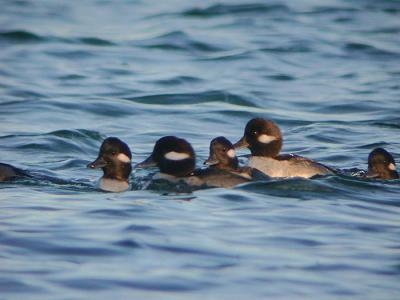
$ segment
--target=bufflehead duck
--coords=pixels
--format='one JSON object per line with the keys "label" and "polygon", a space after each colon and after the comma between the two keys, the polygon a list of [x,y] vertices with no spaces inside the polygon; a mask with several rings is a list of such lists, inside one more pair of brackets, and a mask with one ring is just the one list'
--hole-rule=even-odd
{"label": "bufflehead duck", "polygon": [[13,178],[22,176],[26,176],[26,175],[23,171],[16,168],[8,164],[0,163],[0,181],[5,181]]}
{"label": "bufflehead duck", "polygon": [[248,179],[226,172],[221,172],[218,170],[204,169],[206,170],[195,169],[195,153],[191,145],[186,140],[173,136],[167,136],[159,139],[155,145],[152,154],[145,160],[141,163],[137,164],[136,167],[143,168],[155,166],[159,167],[160,173],[155,176],[154,179],[164,179],[174,183],[183,182],[191,186],[227,187],[248,181]]}
{"label": "bufflehead duck", "polygon": [[376,148],[370,152],[368,159],[368,171],[366,175],[367,177],[371,177],[385,179],[398,179],[399,175],[396,169],[396,164],[392,155],[383,148]]}
{"label": "bufflehead duck", "polygon": [[129,187],[129,182],[128,180],[132,169],[131,162],[132,154],[127,144],[115,137],[109,137],[104,140],[101,146],[97,159],[86,166],[89,168],[102,168],[103,174],[99,182],[99,188],[105,191],[116,192],[121,192],[127,190]]}
{"label": "bufflehead duck", "polygon": [[160,168],[161,176],[166,175],[178,178],[189,176],[194,171],[195,165],[195,154],[193,148],[186,140],[173,136],[166,136],[161,138],[156,142],[151,155],[141,163],[138,163],[135,167],[141,168],[154,167]]}
{"label": "bufflehead duck", "polygon": [[249,166],[255,168],[272,177],[302,177],[309,178],[316,175],[332,174],[334,170],[310,159],[300,156],[292,154],[279,154],[281,150],[283,142],[282,135],[280,129],[273,121],[260,118],[254,118],[248,122],[245,128],[243,137],[238,142],[234,144],[234,148],[241,148],[246,147],[250,149],[251,153],[248,163]]}
{"label": "bufflehead duck", "polygon": [[254,179],[267,179],[266,175],[256,169],[247,166],[243,167],[239,167],[239,162],[234,148],[232,144],[229,140],[222,136],[212,139],[210,146],[210,154],[208,159],[203,164],[208,165],[213,169],[218,169],[238,175],[245,178],[249,180]]}

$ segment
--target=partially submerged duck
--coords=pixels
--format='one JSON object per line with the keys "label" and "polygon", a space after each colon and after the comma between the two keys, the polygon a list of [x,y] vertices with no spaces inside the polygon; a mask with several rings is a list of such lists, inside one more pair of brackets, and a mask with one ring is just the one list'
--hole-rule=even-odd
{"label": "partially submerged duck", "polygon": [[19,169],[8,164],[2,163],[0,163],[0,181],[5,181],[9,180],[13,178],[19,177],[26,176],[26,173]]}

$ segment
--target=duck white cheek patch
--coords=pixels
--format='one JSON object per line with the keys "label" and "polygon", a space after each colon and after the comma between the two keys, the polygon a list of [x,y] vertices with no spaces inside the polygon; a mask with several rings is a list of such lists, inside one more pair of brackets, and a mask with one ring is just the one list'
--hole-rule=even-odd
{"label": "duck white cheek patch", "polygon": [[228,157],[233,158],[236,156],[235,150],[231,149],[227,151],[227,155]]}
{"label": "duck white cheek patch", "polygon": [[258,141],[265,144],[269,143],[277,139],[273,136],[268,135],[264,134],[263,134],[258,137]]}
{"label": "duck white cheek patch", "polygon": [[173,151],[166,153],[164,156],[166,159],[171,160],[177,161],[186,159],[190,157],[190,155],[186,153],[183,153]]}
{"label": "duck white cheek patch", "polygon": [[117,159],[122,162],[125,163],[130,163],[131,161],[129,157],[125,154],[124,153],[120,153],[119,155],[118,153]]}
{"label": "duck white cheek patch", "polygon": [[388,166],[389,169],[393,171],[397,170],[396,169],[396,165],[392,163],[391,162]]}

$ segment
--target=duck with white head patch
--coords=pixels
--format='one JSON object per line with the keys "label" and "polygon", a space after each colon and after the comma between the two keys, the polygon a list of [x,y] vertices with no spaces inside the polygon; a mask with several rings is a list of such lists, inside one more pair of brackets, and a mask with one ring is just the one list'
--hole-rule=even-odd
{"label": "duck with white head patch", "polygon": [[280,129],[273,121],[261,118],[254,118],[249,121],[246,126],[244,132],[244,136],[233,146],[237,149],[247,147],[252,152],[248,162],[248,165],[259,170],[265,174],[272,177],[301,177],[308,178],[319,175],[333,174],[334,170],[310,159],[300,156],[292,154],[279,155],[283,144],[283,139]]}
{"label": "duck with white head patch", "polygon": [[[152,154],[145,160],[141,163],[137,164],[136,167],[141,168],[145,168],[155,166],[159,167],[160,173],[155,176],[154,179],[164,179],[174,183],[183,182],[191,186],[225,187],[229,187],[243,182],[247,182],[249,180],[227,172],[224,174],[209,169],[203,170],[199,169],[195,169],[195,153],[191,145],[186,140],[173,136],[167,136],[159,139],[154,146]],[[233,177],[237,178],[237,182],[234,183],[226,181],[227,173],[229,177]]]}
{"label": "duck with white head patch", "polygon": [[131,162],[132,156],[131,152],[127,144],[115,137],[109,137],[104,140],[101,146],[97,159],[86,166],[89,168],[101,168],[103,171],[103,175],[99,182],[99,188],[105,191],[114,192],[121,192],[129,189],[129,177],[132,170]]}
{"label": "duck with white head patch", "polygon": [[209,157],[204,163],[205,165],[209,165],[211,170],[219,170],[222,174],[222,172],[236,176],[229,180],[227,180],[227,184],[236,182],[241,180],[236,179],[237,175],[242,177],[247,180],[258,179],[268,179],[268,177],[261,172],[256,169],[247,166],[243,167],[239,166],[239,162],[234,148],[232,144],[229,140],[222,136],[212,139],[210,146],[210,152]]}
{"label": "duck with white head patch", "polygon": [[161,173],[159,176],[172,179],[175,178],[179,178],[189,176],[193,171],[195,167],[195,154],[193,148],[186,140],[173,136],[166,136],[159,139],[155,144],[152,152],[150,156],[142,162],[137,164],[134,168],[139,168],[158,167]]}
{"label": "duck with white head patch", "polygon": [[383,148],[376,148],[370,152],[368,159],[368,171],[366,177],[385,179],[398,179],[399,175],[396,169],[396,164],[394,159],[392,155]]}

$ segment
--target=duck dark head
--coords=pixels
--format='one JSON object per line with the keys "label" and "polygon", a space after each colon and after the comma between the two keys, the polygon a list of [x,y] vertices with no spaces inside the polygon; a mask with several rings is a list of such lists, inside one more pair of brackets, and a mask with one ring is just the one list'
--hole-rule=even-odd
{"label": "duck dark head", "polygon": [[132,170],[131,163],[132,155],[128,145],[119,139],[115,137],[109,137],[104,140],[100,148],[98,156],[96,160],[92,162],[87,165],[88,168],[101,168],[104,174],[103,178],[122,180],[127,181]]}
{"label": "duck dark head", "polygon": [[235,152],[234,148],[232,144],[229,140],[222,136],[215,138],[211,141],[210,146],[210,151],[209,158],[203,163],[217,168],[230,170],[234,170],[238,168],[238,159]]}
{"label": "duck dark head", "polygon": [[399,174],[396,170],[396,164],[392,155],[383,148],[376,148],[369,154],[368,161],[368,168],[367,177],[375,177],[385,179],[395,179],[399,178]]}
{"label": "duck dark head", "polygon": [[250,149],[252,156],[260,156],[273,157],[277,156],[280,152],[282,147],[283,142],[281,132],[279,128],[273,121],[261,118],[254,118],[248,122],[246,126],[244,131],[244,135],[238,142],[234,144],[234,148],[241,148],[246,147]]}
{"label": "duck dark head", "polygon": [[144,168],[148,167],[157,166],[160,170],[160,172],[178,177],[184,177],[189,175],[195,170],[195,153],[191,145],[186,140],[173,136],[166,136],[159,139],[154,146],[152,154],[144,161],[136,165],[136,167]]}

